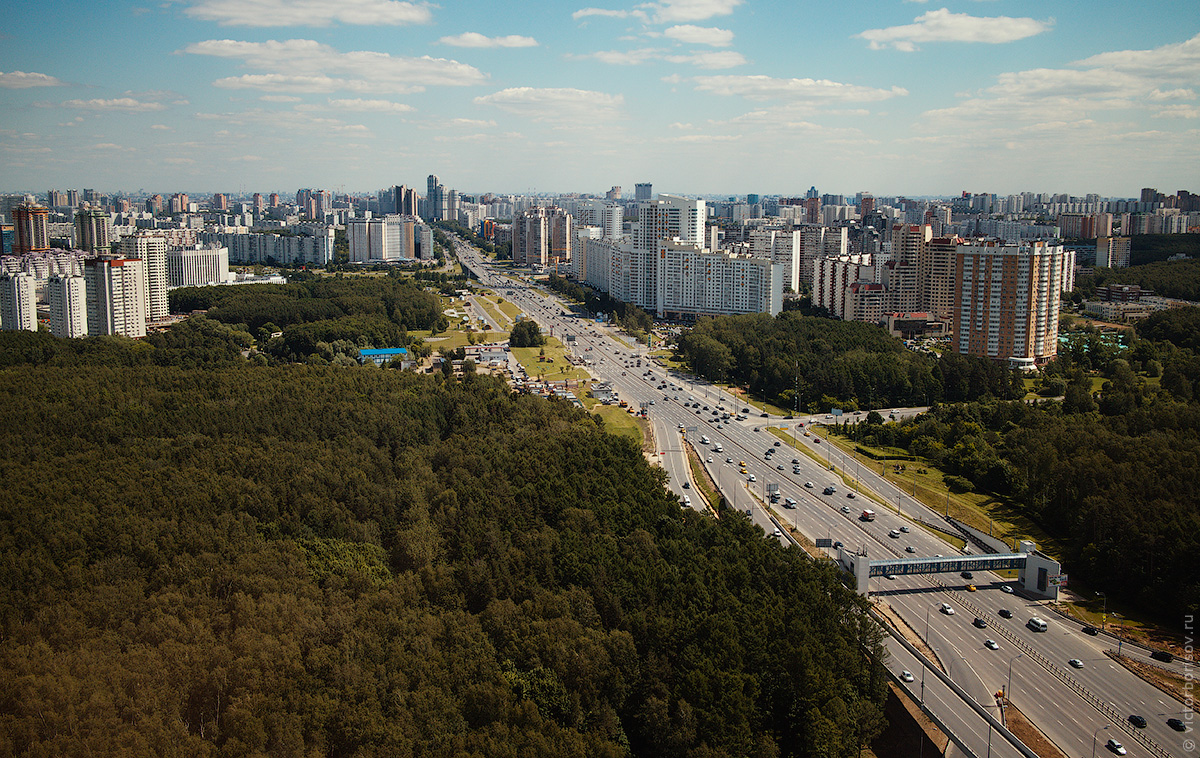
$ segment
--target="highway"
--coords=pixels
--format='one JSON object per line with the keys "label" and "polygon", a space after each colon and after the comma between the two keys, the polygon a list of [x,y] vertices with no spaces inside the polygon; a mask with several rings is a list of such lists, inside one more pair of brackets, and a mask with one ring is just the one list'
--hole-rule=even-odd
{"label": "highway", "polygon": [[[708,383],[670,373],[650,362],[643,349],[632,349],[616,340],[613,332],[592,322],[562,316],[562,303],[491,271],[465,242],[458,250],[460,260],[477,272],[483,284],[517,303],[546,330],[575,333],[577,354],[593,357],[592,373],[609,381],[633,408],[646,405],[671,490],[681,498],[689,494],[693,508],[704,508],[692,484],[683,444],[693,445],[727,499],[771,535],[775,517],[792,525],[811,539],[828,538],[854,550],[865,549],[870,558],[957,555],[959,551],[920,524],[944,524],[938,513],[900,492],[876,472],[856,465],[826,441],[820,417],[768,418]],[[1182,705],[1107,658],[1103,651],[1117,647],[1109,636],[1092,637],[1035,601],[1000,589],[1014,583],[979,571],[971,581],[979,590],[968,593],[965,579],[950,574],[872,579],[871,594],[890,606],[936,651],[944,672],[978,704],[999,714],[993,694],[1011,683],[1010,700],[1068,756],[1091,756],[1094,736],[1103,755],[1104,741],[1113,736],[1125,745],[1130,756],[1187,755],[1194,751],[1194,734],[1174,732],[1164,722],[1171,717],[1184,718]],[[987,724],[946,687],[941,701],[929,691],[932,674],[926,677],[926,703],[977,755],[986,755]],[[921,678],[921,663],[893,643],[890,670],[907,669]],[[778,485],[782,500],[769,511],[764,506],[769,485]],[[992,738],[991,753],[1017,755],[1014,749],[996,737]],[[1048,622],[1047,632],[1033,632],[1025,623],[1035,614]],[[1132,713],[1146,717],[1147,727],[1139,731],[1125,720]],[[879,514],[874,522],[859,521],[858,514],[868,506]],[[976,615],[988,623],[984,630],[972,625]],[[797,508],[783,508],[783,498],[795,499]],[[953,616],[940,611],[942,602],[956,610]],[[768,426],[786,431],[786,440],[770,431]],[[1082,670],[1069,666],[1070,659],[1082,661]],[[1012,619],[1001,618],[998,610],[1012,611]],[[901,416],[921,412],[918,408],[901,410]],[[983,645],[989,638],[997,644],[995,651]],[[822,494],[830,483],[836,486],[834,494]]]}

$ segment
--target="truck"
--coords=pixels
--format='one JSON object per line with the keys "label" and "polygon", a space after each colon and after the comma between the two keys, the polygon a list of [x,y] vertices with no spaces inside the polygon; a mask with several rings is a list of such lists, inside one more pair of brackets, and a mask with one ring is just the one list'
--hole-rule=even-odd
{"label": "truck", "polygon": [[860,520],[866,522],[874,521],[876,517],[876,513],[872,510],[866,509],[862,511],[860,516]]}

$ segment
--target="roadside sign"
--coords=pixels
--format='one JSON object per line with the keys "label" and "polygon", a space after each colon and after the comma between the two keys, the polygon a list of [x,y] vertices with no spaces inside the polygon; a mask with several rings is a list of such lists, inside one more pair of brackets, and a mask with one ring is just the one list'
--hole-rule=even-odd
{"label": "roadside sign", "polygon": [[818,548],[832,548],[832,542],[833,542],[831,538],[817,538],[814,545]]}

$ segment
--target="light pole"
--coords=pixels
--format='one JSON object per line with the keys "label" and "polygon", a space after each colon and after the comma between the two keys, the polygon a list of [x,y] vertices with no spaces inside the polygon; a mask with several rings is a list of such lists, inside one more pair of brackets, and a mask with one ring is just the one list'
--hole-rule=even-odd
{"label": "light pole", "polygon": [[1024,652],[1011,658],[1009,663],[1006,687],[1004,691],[1004,700],[1002,703],[1002,720],[1006,724],[1006,710],[1003,706],[1003,702],[1011,702],[1011,679],[1012,665],[1015,660],[1024,656]]}
{"label": "light pole", "polygon": [[1092,758],[1095,758],[1096,746],[1098,734],[1099,731],[1109,729],[1109,725],[1104,725],[1094,731],[1093,736],[1093,743]]}
{"label": "light pole", "polygon": [[1101,630],[1104,631],[1106,626],[1107,614],[1107,600],[1106,593],[1100,591],[1096,591],[1096,595],[1102,598],[1104,602],[1104,606],[1102,618],[1102,625]]}

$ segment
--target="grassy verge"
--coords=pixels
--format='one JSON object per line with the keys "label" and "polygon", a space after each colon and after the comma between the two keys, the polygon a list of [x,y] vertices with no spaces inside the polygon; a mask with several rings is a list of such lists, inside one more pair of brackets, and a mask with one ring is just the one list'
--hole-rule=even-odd
{"label": "grassy verge", "polygon": [[1118,600],[1109,599],[1106,605],[1105,598],[1083,582],[1072,577],[1068,591],[1060,594],[1059,609],[1080,621],[1098,628],[1102,627],[1127,640],[1131,640],[1156,649],[1166,650],[1180,656],[1184,654],[1183,646],[1185,641],[1182,632],[1182,619],[1157,617],[1145,613]]}
{"label": "grassy verge", "polygon": [[566,359],[568,352],[556,338],[548,338],[544,349],[546,359],[553,359],[553,363],[546,361],[538,361],[539,354],[543,348],[512,348],[512,353],[525,369],[529,377],[537,377],[550,381],[575,380],[587,380],[592,377],[584,368],[571,365]]}
{"label": "grassy verge", "polygon": [[719,510],[721,496],[711,479],[697,452],[689,445],[681,441],[686,450],[694,484],[697,494],[703,497],[711,511],[715,513]]}
{"label": "grassy verge", "polygon": [[606,406],[602,404],[596,404],[591,411],[603,419],[606,432],[632,439],[640,445],[644,445],[645,441],[642,429],[637,420],[624,409],[614,406]]}

